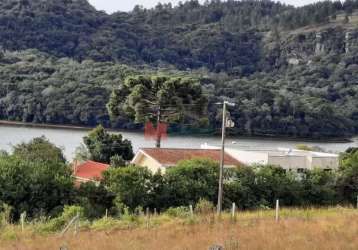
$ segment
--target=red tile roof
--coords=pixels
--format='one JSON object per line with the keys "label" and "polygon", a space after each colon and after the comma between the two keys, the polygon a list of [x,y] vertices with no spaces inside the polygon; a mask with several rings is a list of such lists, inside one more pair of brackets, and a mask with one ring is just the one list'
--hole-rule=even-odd
{"label": "red tile roof", "polygon": [[107,164],[100,163],[92,161],[87,161],[75,167],[74,171],[75,171],[74,175],[78,178],[90,180],[98,180],[102,179],[102,173],[107,170],[110,166]]}
{"label": "red tile roof", "polygon": [[[213,160],[220,163],[221,154],[221,150],[211,149],[178,149],[150,148],[146,148],[142,150],[143,152],[156,160],[161,164],[167,166],[171,166],[176,165],[179,161],[184,160],[188,160],[200,158],[205,158]],[[226,153],[225,152],[224,159],[224,164],[228,166],[238,166],[243,164]]]}

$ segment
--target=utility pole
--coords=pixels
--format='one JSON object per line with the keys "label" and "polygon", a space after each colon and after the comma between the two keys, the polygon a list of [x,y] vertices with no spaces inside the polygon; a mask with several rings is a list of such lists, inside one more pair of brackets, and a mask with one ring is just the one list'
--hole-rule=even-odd
{"label": "utility pole", "polygon": [[226,127],[233,127],[234,125],[230,120],[230,125],[228,122],[226,112],[227,114],[227,105],[232,106],[236,106],[234,105],[236,104],[225,101],[224,100],[223,104],[222,133],[221,151],[220,162],[219,182],[218,197],[217,211],[218,215],[220,215],[222,211],[223,191],[223,182],[224,166],[225,146],[226,131]]}
{"label": "utility pole", "polygon": [[157,128],[156,143],[156,148],[160,148],[161,146],[161,133],[160,129],[161,117],[161,108],[159,105],[157,112],[157,125],[156,123]]}

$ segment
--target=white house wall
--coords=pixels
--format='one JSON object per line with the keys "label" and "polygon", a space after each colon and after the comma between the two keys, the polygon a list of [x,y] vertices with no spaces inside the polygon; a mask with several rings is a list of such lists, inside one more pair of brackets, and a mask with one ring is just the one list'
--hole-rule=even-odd
{"label": "white house wall", "polygon": [[268,164],[268,153],[263,152],[245,151],[227,148],[226,150],[225,148],[226,153],[246,165],[264,165]]}
{"label": "white house wall", "polygon": [[330,169],[338,169],[339,165],[339,161],[338,157],[334,158],[335,157],[312,157],[312,168]]}
{"label": "white house wall", "polygon": [[280,166],[285,169],[291,169],[296,170],[300,168],[308,169],[310,168],[307,164],[306,157],[302,156],[294,156],[289,155],[285,156],[269,156],[268,164],[271,165],[275,165]]}

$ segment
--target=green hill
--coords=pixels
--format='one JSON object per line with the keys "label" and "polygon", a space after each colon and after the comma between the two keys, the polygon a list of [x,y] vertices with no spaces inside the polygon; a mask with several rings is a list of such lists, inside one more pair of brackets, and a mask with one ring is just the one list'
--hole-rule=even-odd
{"label": "green hill", "polygon": [[121,84],[125,77],[136,72],[153,73],[160,71],[173,74],[190,75],[200,79],[207,92],[209,100],[209,116],[211,127],[219,128],[218,109],[213,104],[224,97],[232,99],[240,105],[231,114],[238,126],[233,133],[252,135],[281,135],[303,137],[349,136],[358,132],[358,47],[358,1],[333,2],[327,1],[298,8],[268,1],[212,1],[201,5],[196,1],[189,1],[174,7],[169,4],[159,4],[153,9],[136,8],[130,13],[117,12],[111,15],[96,10],[85,0],[7,0],[0,2],[0,46],[3,51],[0,55],[0,118],[19,121],[93,125],[98,123],[118,127],[134,127],[132,123],[124,117],[110,123],[105,106],[111,90]]}

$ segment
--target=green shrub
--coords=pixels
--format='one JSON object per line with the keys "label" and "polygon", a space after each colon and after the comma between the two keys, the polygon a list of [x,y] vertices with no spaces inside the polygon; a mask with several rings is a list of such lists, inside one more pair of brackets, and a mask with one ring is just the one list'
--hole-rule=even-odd
{"label": "green shrub", "polygon": [[63,212],[61,216],[64,220],[70,220],[77,215],[81,216],[80,217],[80,218],[84,218],[84,208],[80,206],[65,206]]}
{"label": "green shrub", "polygon": [[44,223],[39,225],[38,229],[36,230],[42,233],[46,233],[57,232],[63,229],[66,225],[66,224],[70,222],[72,218],[79,214],[82,219],[84,218],[84,208],[83,208],[79,206],[65,206],[63,212],[59,217],[51,219]]}
{"label": "green shrub", "polygon": [[12,207],[4,203],[4,205],[3,203],[0,209],[1,213],[0,214],[0,226],[3,226],[9,224],[11,221],[11,217]]}
{"label": "green shrub", "polygon": [[98,230],[116,229],[117,228],[120,226],[120,220],[117,220],[111,217],[105,218],[105,217],[98,220],[93,221],[92,225],[90,227],[91,229]]}
{"label": "green shrub", "polygon": [[170,208],[164,213],[167,215],[171,217],[180,218],[185,218],[190,216],[190,212],[188,207],[180,206],[182,207]]}
{"label": "green shrub", "polygon": [[214,205],[213,203],[209,201],[204,199],[200,199],[198,203],[196,204],[195,209],[195,213],[202,214],[202,215],[206,215],[212,213],[214,210]]}

